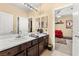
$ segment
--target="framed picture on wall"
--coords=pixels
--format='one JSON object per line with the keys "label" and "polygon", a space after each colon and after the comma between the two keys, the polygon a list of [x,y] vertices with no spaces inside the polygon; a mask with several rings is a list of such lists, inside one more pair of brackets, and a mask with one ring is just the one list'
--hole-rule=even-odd
{"label": "framed picture on wall", "polygon": [[72,25],[72,20],[66,20],[66,27],[67,29],[71,29],[73,24]]}

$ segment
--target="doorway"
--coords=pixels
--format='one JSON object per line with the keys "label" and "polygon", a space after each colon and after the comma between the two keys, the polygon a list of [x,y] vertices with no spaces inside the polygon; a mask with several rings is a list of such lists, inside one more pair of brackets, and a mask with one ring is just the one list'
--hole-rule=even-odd
{"label": "doorway", "polygon": [[69,6],[67,7],[55,10],[55,50],[59,51],[60,52],[64,53],[68,55],[72,55],[72,34],[73,28],[72,30],[72,25],[73,21],[72,23],[73,17],[73,13],[72,15],[73,11],[73,6]]}

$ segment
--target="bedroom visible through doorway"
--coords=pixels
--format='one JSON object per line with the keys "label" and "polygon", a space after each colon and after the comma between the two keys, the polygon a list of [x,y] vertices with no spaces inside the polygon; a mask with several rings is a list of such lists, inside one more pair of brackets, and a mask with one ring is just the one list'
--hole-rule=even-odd
{"label": "bedroom visible through doorway", "polygon": [[73,17],[72,13],[73,11],[73,7],[71,6],[67,6],[69,7],[60,8],[62,9],[57,9],[55,12],[55,44],[56,42],[55,46],[55,50],[62,52],[69,55],[72,55],[72,26],[73,22],[72,24]]}

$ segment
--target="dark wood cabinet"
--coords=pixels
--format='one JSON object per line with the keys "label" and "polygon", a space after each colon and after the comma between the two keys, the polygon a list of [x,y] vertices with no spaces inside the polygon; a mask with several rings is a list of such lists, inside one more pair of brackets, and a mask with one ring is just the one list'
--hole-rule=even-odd
{"label": "dark wood cabinet", "polygon": [[43,41],[39,43],[39,56],[44,50],[44,41]]}
{"label": "dark wood cabinet", "polygon": [[28,48],[32,46],[32,41],[26,43],[26,48]]}
{"label": "dark wood cabinet", "polygon": [[26,56],[26,52],[24,51],[21,52],[14,56]]}
{"label": "dark wood cabinet", "polygon": [[48,42],[49,36],[47,34],[46,36],[38,38],[33,40],[19,45],[6,50],[2,51],[0,51],[0,56],[37,56],[41,54],[45,49],[45,48],[48,44]]}
{"label": "dark wood cabinet", "polygon": [[32,47],[28,49],[28,54],[26,55],[31,56],[38,56],[38,45],[34,45],[36,46],[32,46]]}
{"label": "dark wood cabinet", "polygon": [[31,47],[27,49],[27,55],[30,56],[38,56],[38,39],[34,39],[36,40],[32,40],[32,42],[30,43],[32,43]]}
{"label": "dark wood cabinet", "polygon": [[16,46],[16,47],[11,48],[4,51],[2,51],[0,52],[0,56],[12,56],[20,52],[20,46]]}
{"label": "dark wood cabinet", "polygon": [[32,45],[34,45],[38,44],[38,39],[36,39],[32,41]]}
{"label": "dark wood cabinet", "polygon": [[48,45],[49,35],[43,37],[44,41],[44,48],[46,49]]}

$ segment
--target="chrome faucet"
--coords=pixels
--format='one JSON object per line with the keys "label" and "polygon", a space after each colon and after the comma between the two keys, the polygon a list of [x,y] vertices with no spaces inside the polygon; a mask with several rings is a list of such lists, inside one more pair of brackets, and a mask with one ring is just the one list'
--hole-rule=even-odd
{"label": "chrome faucet", "polygon": [[18,36],[15,38],[21,38],[22,36],[21,37],[22,31],[19,31]]}

